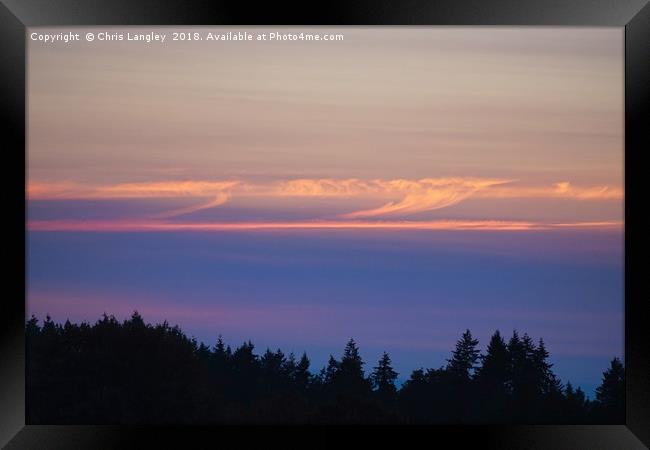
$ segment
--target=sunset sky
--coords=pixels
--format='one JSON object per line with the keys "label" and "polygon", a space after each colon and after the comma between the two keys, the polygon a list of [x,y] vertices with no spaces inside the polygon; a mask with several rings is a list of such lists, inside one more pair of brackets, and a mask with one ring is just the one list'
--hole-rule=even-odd
{"label": "sunset sky", "polygon": [[[343,33],[342,42],[89,42],[47,44],[28,40],[28,312],[61,320],[96,320],[103,311],[123,318],[137,308],[148,322],[167,320],[211,345],[219,333],[233,346],[250,337],[260,351],[269,346],[310,354],[316,371],[352,337],[356,338],[371,370],[382,350],[390,351],[402,380],[416,367],[440,367],[463,330],[469,327],[484,345],[495,328],[509,336],[514,328],[545,339],[559,376],[592,392],[611,358],[623,355],[623,29],[613,28],[374,27],[273,29],[234,27],[209,30],[319,32]],[[161,28],[134,29],[104,27],[77,31],[170,32]],[[62,30],[34,28],[29,31],[57,33]]]}

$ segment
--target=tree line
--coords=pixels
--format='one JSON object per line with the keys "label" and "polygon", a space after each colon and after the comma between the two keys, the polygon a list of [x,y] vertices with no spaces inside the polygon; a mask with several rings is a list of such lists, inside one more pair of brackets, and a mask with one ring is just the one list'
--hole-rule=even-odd
{"label": "tree line", "polygon": [[233,349],[220,336],[212,348],[186,336],[178,326],[147,324],[135,311],[130,318],[121,322],[105,314],[94,324],[54,323],[48,315],[42,324],[33,316],[26,323],[26,391],[27,423],[32,424],[274,423],[289,424],[388,423],[420,424],[443,423],[624,423],[625,374],[623,364],[616,357],[611,361],[592,400],[568,381],[565,386],[553,372],[544,342],[515,332],[506,340],[498,331],[493,334],[484,354],[479,352],[478,343],[469,330],[463,333],[446,364],[440,368],[414,370],[400,388],[397,384],[397,375],[386,352],[367,374],[355,340],[349,339],[339,360],[332,355],[323,370],[312,372],[308,356],[268,349],[259,356],[250,340]]}

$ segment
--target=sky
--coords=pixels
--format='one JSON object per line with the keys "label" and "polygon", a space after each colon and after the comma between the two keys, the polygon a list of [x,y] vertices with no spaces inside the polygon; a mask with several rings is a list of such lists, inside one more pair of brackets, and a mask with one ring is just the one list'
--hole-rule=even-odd
{"label": "sky", "polygon": [[[460,335],[468,327],[484,345],[496,328],[508,336],[516,329],[546,341],[557,375],[592,392],[612,356],[623,357],[623,32],[622,28],[420,27],[295,28],[209,27],[189,31],[309,32],[343,34],[343,41],[221,42],[167,40],[163,43],[121,41],[50,43],[28,40],[27,261],[27,314],[93,322],[104,312],[125,318],[136,308],[150,322],[166,320],[211,345],[220,333],[233,346],[251,338],[260,351],[268,347],[310,354],[316,371],[354,336],[370,370],[383,350],[389,351],[402,380],[415,368],[442,366]],[[172,28],[30,28],[32,32],[172,33]]]}

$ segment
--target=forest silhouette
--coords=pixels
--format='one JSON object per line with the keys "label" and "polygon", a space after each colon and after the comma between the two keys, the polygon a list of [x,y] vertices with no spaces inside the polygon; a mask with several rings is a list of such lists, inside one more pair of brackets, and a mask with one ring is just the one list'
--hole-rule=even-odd
{"label": "forest silhouette", "polygon": [[415,369],[401,387],[397,386],[398,373],[392,368],[390,355],[385,353],[367,375],[357,344],[350,338],[339,360],[332,356],[320,372],[312,372],[309,357],[304,353],[299,357],[268,349],[259,356],[250,340],[233,349],[219,338],[212,348],[186,336],[178,326],[147,324],[135,311],[130,318],[121,322],[106,314],[94,324],[56,324],[48,315],[41,325],[34,315],[26,323],[26,400],[28,424],[413,424],[511,423],[548,424],[625,423],[625,377],[623,364],[615,357],[606,369],[593,401],[568,381],[565,386],[553,372],[544,342],[514,331],[507,340],[496,330],[483,355],[478,349],[478,342],[468,329],[462,334],[445,365],[438,369]]}

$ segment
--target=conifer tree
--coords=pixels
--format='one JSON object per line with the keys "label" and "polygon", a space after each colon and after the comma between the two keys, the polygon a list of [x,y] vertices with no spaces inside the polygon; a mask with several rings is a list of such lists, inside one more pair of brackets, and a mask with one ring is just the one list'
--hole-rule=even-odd
{"label": "conifer tree", "polygon": [[[342,356],[339,367],[339,374],[349,382],[352,383],[359,383],[359,385],[365,385],[367,380],[364,375],[364,368],[363,370],[364,363],[360,355],[358,347],[353,339],[350,339],[345,347],[343,356]],[[369,388],[369,381],[368,383],[367,382]]]}
{"label": "conifer tree", "polygon": [[341,361],[339,365],[339,370],[342,375],[351,378],[363,378],[363,367],[364,363],[359,353],[358,347],[353,339],[350,339],[346,345]]}
{"label": "conifer tree", "polygon": [[58,335],[57,334],[57,325],[54,323],[49,315],[46,315],[46,319],[44,320],[42,329],[42,333],[44,336],[53,338]]}
{"label": "conifer tree", "polygon": [[391,365],[391,361],[388,353],[383,352],[383,354],[371,375],[371,379],[375,390],[382,398],[391,398],[395,396],[397,389],[395,384],[397,379],[398,374]]}
{"label": "conifer tree", "polygon": [[563,388],[560,381],[552,371],[553,364],[548,361],[549,354],[545,346],[543,339],[540,338],[537,346],[533,353],[533,361],[537,374],[538,379],[536,381],[542,395],[551,397],[560,395]]}
{"label": "conifer tree", "polygon": [[527,364],[527,360],[526,349],[516,329],[514,330],[511,337],[508,342],[507,347],[509,359],[508,368],[508,392],[513,395],[518,395],[523,383],[524,373],[524,369]]}
{"label": "conifer tree", "polygon": [[509,355],[507,346],[498,329],[492,336],[486,350],[486,354],[480,357],[482,364],[477,370],[477,378],[483,389],[494,391],[501,393],[505,393],[508,377],[508,371]]}
{"label": "conifer tree", "polygon": [[198,346],[196,354],[200,361],[208,361],[211,356],[211,353],[209,347],[202,342]]}
{"label": "conifer tree", "polygon": [[[341,360],[336,364],[334,374],[332,378],[332,388],[336,394],[344,394],[345,396],[364,397],[371,392],[371,384],[369,380],[365,378],[363,368],[364,363],[360,355],[358,347],[353,339],[350,339],[346,345]],[[330,371],[330,366],[327,370]]]}
{"label": "conifer tree", "polygon": [[284,355],[284,354],[279,348],[274,352],[267,348],[267,349],[260,359],[260,365],[264,375],[273,378],[278,378],[286,374],[286,366],[287,360]]}
{"label": "conifer tree", "polygon": [[301,357],[295,368],[293,376],[293,380],[296,384],[299,389],[305,389],[309,386],[311,379],[311,375],[309,371],[310,361],[307,355],[304,351]]}
{"label": "conifer tree", "polygon": [[38,320],[35,315],[32,315],[30,319],[27,321],[26,326],[26,336],[29,338],[37,336],[40,332],[40,328],[38,324]]}
{"label": "conifer tree", "polygon": [[226,347],[226,346],[221,335],[219,335],[216,343],[214,347],[213,352],[215,359],[219,360],[224,362],[230,358],[232,352],[231,351],[230,346]]}
{"label": "conifer tree", "polygon": [[137,310],[132,313],[130,320],[125,321],[125,324],[129,326],[132,329],[138,329],[145,328],[145,324],[143,319],[141,315],[139,314]]}
{"label": "conifer tree", "polygon": [[457,343],[451,359],[448,359],[447,371],[456,379],[464,381],[469,381],[472,376],[478,360],[480,352],[477,348],[479,341],[472,337],[470,330],[466,330]]}
{"label": "conifer tree", "polygon": [[586,423],[588,403],[585,395],[581,388],[574,389],[571,382],[568,381],[564,389],[564,410],[562,415],[568,423]]}
{"label": "conifer tree", "polygon": [[476,373],[475,380],[477,384],[475,391],[475,398],[477,414],[476,421],[494,421],[505,420],[504,414],[505,414],[509,384],[509,354],[507,346],[498,329],[491,337],[485,355],[481,355],[481,366],[477,368]]}
{"label": "conifer tree", "polygon": [[356,343],[350,339],[339,362],[332,355],[318,378],[309,373],[310,361],[305,352],[298,361],[294,355],[268,349],[261,357],[255,354],[253,344],[248,340],[233,352],[220,336],[213,348],[186,336],[178,326],[170,327],[167,322],[151,326],[136,313],[122,323],[105,314],[94,324],[55,323],[48,315],[40,328],[38,319],[33,316],[25,322],[26,344],[26,391],[27,413],[31,423],[262,423],[374,423],[386,421],[417,423],[469,423],[486,422],[623,423],[625,374],[623,364],[616,357],[605,372],[595,401],[590,402],[582,390],[569,383],[564,388],[554,373],[544,341],[540,339],[536,345],[526,333],[521,338],[515,330],[507,345],[498,331],[492,336],[478,368],[478,342],[467,330],[458,342],[445,368],[415,370],[399,390],[395,385],[397,376],[388,354],[384,352],[370,376],[365,378],[363,361]]}
{"label": "conifer tree", "polygon": [[331,384],[334,380],[337,373],[339,369],[339,362],[330,354],[327,365],[321,372],[321,378],[323,383],[327,384]]}
{"label": "conifer tree", "polygon": [[625,373],[624,366],[618,358],[614,358],[610,363],[610,367],[604,372],[601,385],[596,388],[597,413],[599,419],[607,423],[623,423],[625,419]]}

